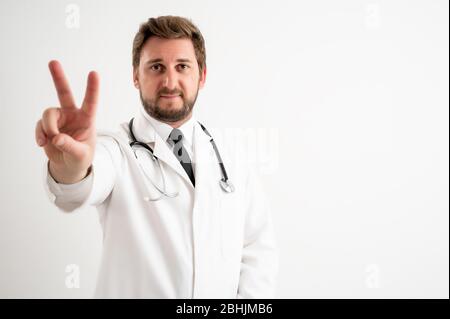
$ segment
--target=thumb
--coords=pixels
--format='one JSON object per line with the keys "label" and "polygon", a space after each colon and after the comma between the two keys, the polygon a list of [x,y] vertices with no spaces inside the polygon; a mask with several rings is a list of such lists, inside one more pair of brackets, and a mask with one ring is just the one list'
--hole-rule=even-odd
{"label": "thumb", "polygon": [[78,159],[82,159],[85,156],[86,152],[86,145],[73,139],[72,137],[66,134],[62,133],[55,135],[52,140],[52,144],[63,153],[66,153]]}

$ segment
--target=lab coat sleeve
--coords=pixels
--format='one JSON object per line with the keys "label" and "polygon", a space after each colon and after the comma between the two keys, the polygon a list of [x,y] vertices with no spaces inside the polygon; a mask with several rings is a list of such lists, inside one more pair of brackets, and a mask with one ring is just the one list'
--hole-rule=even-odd
{"label": "lab coat sleeve", "polygon": [[55,181],[49,172],[48,165],[48,161],[46,161],[44,171],[44,186],[50,200],[61,210],[68,213],[80,208],[91,205],[100,205],[110,194],[114,186],[118,170],[120,166],[121,156],[120,148],[113,138],[106,137],[101,137],[97,139],[95,152],[91,171],[89,175],[79,182],[72,184],[62,184]]}
{"label": "lab coat sleeve", "polygon": [[243,251],[241,261],[241,267],[239,284],[237,298],[274,298],[277,281],[278,269],[278,255],[277,248],[269,206],[265,201],[266,197],[264,194],[260,181],[254,169],[250,169],[247,182],[246,195],[246,210]]}

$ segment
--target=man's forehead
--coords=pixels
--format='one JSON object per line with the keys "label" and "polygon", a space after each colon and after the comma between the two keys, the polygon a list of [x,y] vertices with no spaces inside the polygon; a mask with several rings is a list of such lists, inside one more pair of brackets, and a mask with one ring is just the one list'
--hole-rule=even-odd
{"label": "man's forehead", "polygon": [[187,60],[195,60],[195,51],[191,39],[164,39],[157,37],[152,37],[147,40],[142,50],[142,56],[146,61],[149,60],[161,59],[180,60],[180,59]]}

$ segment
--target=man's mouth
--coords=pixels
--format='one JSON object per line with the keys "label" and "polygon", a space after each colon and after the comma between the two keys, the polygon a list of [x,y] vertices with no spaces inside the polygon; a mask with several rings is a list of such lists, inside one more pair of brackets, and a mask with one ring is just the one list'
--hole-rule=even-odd
{"label": "man's mouth", "polygon": [[179,97],[179,95],[161,95],[161,98],[172,99]]}

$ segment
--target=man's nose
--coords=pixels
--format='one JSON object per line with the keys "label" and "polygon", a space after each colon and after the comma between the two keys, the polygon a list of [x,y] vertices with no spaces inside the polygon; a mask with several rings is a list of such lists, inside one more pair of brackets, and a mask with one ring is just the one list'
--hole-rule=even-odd
{"label": "man's nose", "polygon": [[168,88],[169,90],[173,90],[176,88],[177,82],[177,76],[176,72],[172,71],[167,71],[164,78],[163,82],[163,86]]}

